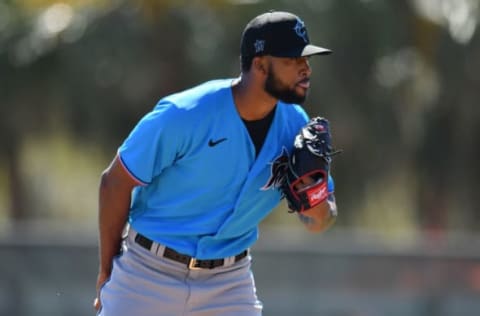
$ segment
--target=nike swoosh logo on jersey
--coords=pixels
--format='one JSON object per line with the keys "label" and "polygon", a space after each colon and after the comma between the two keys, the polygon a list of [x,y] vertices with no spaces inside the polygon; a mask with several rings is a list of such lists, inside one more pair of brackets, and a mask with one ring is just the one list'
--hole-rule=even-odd
{"label": "nike swoosh logo on jersey", "polygon": [[215,141],[211,139],[209,140],[208,145],[211,147],[213,147],[221,143],[222,142],[227,140],[227,138],[223,138],[219,139]]}

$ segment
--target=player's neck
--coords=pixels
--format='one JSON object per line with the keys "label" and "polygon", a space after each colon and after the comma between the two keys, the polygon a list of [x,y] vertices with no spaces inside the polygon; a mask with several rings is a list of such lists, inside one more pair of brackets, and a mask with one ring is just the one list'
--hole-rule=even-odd
{"label": "player's neck", "polygon": [[242,75],[239,79],[232,84],[232,90],[234,102],[238,112],[241,118],[247,120],[258,120],[263,118],[270,113],[275,106],[278,100],[266,93],[261,83],[255,82],[253,78],[246,76],[246,77]]}

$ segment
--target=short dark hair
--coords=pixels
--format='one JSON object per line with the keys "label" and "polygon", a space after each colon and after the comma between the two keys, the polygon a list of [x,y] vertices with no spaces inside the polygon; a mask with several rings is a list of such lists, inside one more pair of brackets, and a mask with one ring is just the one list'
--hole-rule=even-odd
{"label": "short dark hair", "polygon": [[249,72],[251,68],[253,59],[256,56],[250,55],[241,55],[240,58],[240,64],[242,72]]}

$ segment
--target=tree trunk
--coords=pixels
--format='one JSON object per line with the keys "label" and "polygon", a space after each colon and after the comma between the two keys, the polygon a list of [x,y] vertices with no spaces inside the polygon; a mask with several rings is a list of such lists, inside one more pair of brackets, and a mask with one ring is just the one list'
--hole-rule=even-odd
{"label": "tree trunk", "polygon": [[5,142],[5,153],[7,173],[8,177],[9,202],[10,219],[15,220],[24,219],[27,215],[25,195],[23,181],[19,158],[19,143],[17,139],[11,138]]}

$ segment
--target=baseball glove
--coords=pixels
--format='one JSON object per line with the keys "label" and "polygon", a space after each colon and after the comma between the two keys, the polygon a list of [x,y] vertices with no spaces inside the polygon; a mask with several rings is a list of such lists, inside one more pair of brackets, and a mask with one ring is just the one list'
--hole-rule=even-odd
{"label": "baseball glove", "polygon": [[328,187],[328,176],[333,155],[340,153],[340,151],[334,150],[332,146],[328,120],[321,117],[314,117],[300,131],[295,139],[293,151],[289,158],[286,173],[282,182],[281,189],[291,212],[302,212],[311,208],[323,202],[329,196]]}

